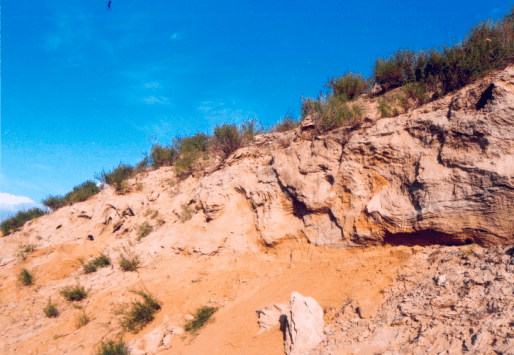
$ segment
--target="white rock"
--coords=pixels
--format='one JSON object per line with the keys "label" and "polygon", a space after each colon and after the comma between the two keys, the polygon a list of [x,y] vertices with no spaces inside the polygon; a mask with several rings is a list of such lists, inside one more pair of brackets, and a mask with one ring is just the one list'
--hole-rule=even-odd
{"label": "white rock", "polygon": [[272,328],[277,325],[280,321],[281,316],[287,316],[290,311],[290,307],[286,305],[276,304],[270,307],[265,307],[256,311],[258,315],[259,319],[258,323],[260,328],[259,334],[268,330]]}
{"label": "white rock", "polygon": [[323,311],[315,299],[303,296],[297,292],[293,292],[291,296],[290,306],[291,310],[287,318],[285,349],[286,354],[291,355],[303,355],[318,346],[323,339],[324,322],[323,317]]}

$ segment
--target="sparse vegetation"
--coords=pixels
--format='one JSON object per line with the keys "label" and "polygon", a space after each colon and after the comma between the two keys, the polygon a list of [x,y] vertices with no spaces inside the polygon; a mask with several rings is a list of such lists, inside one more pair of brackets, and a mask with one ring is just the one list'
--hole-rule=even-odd
{"label": "sparse vegetation", "polygon": [[244,121],[242,124],[238,126],[234,124],[224,124],[220,126],[216,126],[214,129],[213,145],[215,150],[221,154],[225,158],[242,146],[243,146],[254,140],[255,135],[263,132],[263,130],[256,118],[252,118]]}
{"label": "sparse vegetation", "polygon": [[[472,27],[463,41],[452,46],[444,46],[415,52],[408,49],[399,49],[386,58],[377,58],[374,64],[372,76],[367,78],[358,73],[348,72],[338,77],[331,78],[325,85],[328,91],[320,93],[317,98],[302,98],[301,113],[301,121],[310,115],[316,128],[316,134],[328,131],[341,126],[352,126],[360,121],[363,116],[363,109],[357,100],[360,95],[367,93],[374,83],[381,87],[380,94],[386,93],[378,100],[378,109],[383,118],[397,115],[402,111],[406,111],[413,105],[420,105],[460,88],[494,70],[501,69],[514,62],[514,6],[510,13],[506,14],[502,20],[495,22],[487,21]],[[149,155],[144,153],[143,158],[135,167],[122,163],[110,171],[103,171],[95,176],[95,179],[112,186],[120,193],[129,191],[125,180],[139,172],[146,171],[148,167],[173,166],[177,182],[193,174],[197,177],[203,176],[202,156],[206,161],[214,153],[225,159],[236,150],[250,143],[256,134],[263,132],[256,118],[252,118],[238,125],[227,123],[215,127],[213,136],[202,133],[187,137],[175,137],[170,145],[153,144]],[[98,186],[92,181],[88,180],[63,196],[49,196],[42,202],[53,210],[85,199],[99,192]],[[0,228],[4,236],[17,230],[26,222],[43,215],[48,212],[36,208],[25,212],[19,212],[16,216],[1,223]],[[276,132],[283,132],[298,126],[299,122],[290,115],[286,115],[283,120],[269,130]],[[287,147],[292,143],[289,137],[278,140],[278,146]],[[391,95],[387,98],[388,91],[402,86],[401,93],[397,93],[394,100]],[[183,222],[193,214],[183,211],[180,217]],[[137,191],[142,191],[142,182],[135,185]]]}
{"label": "sparse vegetation", "polygon": [[117,341],[111,340],[105,341],[107,342],[101,341],[97,347],[96,351],[93,355],[129,355],[128,347],[124,341],[121,338]]}
{"label": "sparse vegetation", "polygon": [[76,319],[76,325],[77,329],[88,324],[90,321],[90,319],[86,314],[84,310],[82,314],[77,316]]}
{"label": "sparse vegetation", "polygon": [[468,84],[489,71],[501,68],[514,61],[514,12],[510,12],[503,20],[493,23],[491,21],[483,22],[471,28],[470,32],[463,41],[456,45],[416,52],[404,49],[399,50],[390,57],[386,59],[381,58],[377,59],[373,72],[375,81],[386,89],[402,86],[407,84],[416,83],[419,89],[427,86],[436,91],[440,88],[442,94],[456,90]]}
{"label": "sparse vegetation", "polygon": [[186,204],[182,204],[181,207],[182,210],[179,216],[180,219],[183,223],[191,219],[193,215],[194,211],[193,209],[189,207],[190,206]]}
{"label": "sparse vegetation", "polygon": [[60,293],[66,300],[71,301],[79,301],[85,298],[89,293],[89,291],[86,291],[85,288],[77,283],[77,285],[73,286],[67,286],[62,289],[59,291]]}
{"label": "sparse vegetation", "polygon": [[179,157],[179,153],[174,146],[163,146],[157,143],[152,145],[150,156],[151,164],[153,167],[168,166],[172,165]]}
{"label": "sparse vegetation", "polygon": [[20,246],[19,246],[22,252],[29,254],[35,251],[36,251],[36,246],[33,244],[21,245],[20,243]]}
{"label": "sparse vegetation", "polygon": [[125,271],[137,271],[138,268],[140,263],[137,255],[131,255],[130,253],[126,253],[129,255],[125,256],[124,254],[121,254],[119,260],[119,264],[122,270]]}
{"label": "sparse vegetation", "polygon": [[207,324],[213,321],[212,316],[217,310],[217,308],[205,306],[204,307],[197,309],[196,313],[193,320],[187,322],[184,329],[192,334],[197,334],[198,331]]}
{"label": "sparse vegetation", "polygon": [[332,89],[333,95],[339,98],[343,101],[349,101],[353,100],[357,98],[361,95],[368,89],[369,85],[368,81],[360,74],[349,72],[337,78],[333,78],[326,84],[327,88]]}
{"label": "sparse vegetation", "polygon": [[192,174],[198,164],[200,158],[208,159],[208,151],[210,144],[210,137],[207,135],[199,132],[196,135],[188,137],[177,137],[173,140],[173,144],[179,152],[180,156],[176,161],[174,165],[174,171],[178,178],[183,178]]}
{"label": "sparse vegetation", "polygon": [[126,184],[126,180],[133,175],[134,168],[128,164],[120,163],[119,165],[111,170],[106,172],[105,170],[96,175],[95,178],[103,183],[111,186],[115,188],[118,193],[122,193],[126,192],[128,188]]}
{"label": "sparse vegetation", "polygon": [[139,226],[138,231],[138,235],[137,240],[139,241],[143,238],[144,238],[150,234],[153,228],[152,227],[148,222],[144,222],[143,224]]}
{"label": "sparse vegetation", "polygon": [[152,295],[150,293],[143,290],[135,291],[131,291],[131,292],[143,298],[143,302],[137,301],[133,301],[129,310],[124,312],[124,317],[120,322],[123,329],[134,333],[138,332],[154,319],[154,315],[161,307],[159,301]]}
{"label": "sparse vegetation", "polygon": [[20,250],[17,256],[19,256],[21,260],[25,261],[27,259],[27,255],[35,251],[36,251],[36,249],[35,245],[31,244],[23,245],[19,244]]}
{"label": "sparse vegetation", "polygon": [[417,105],[421,105],[425,103],[428,99],[428,93],[425,85],[421,84],[416,84],[412,83],[407,85],[406,84],[403,88],[403,92],[404,90],[406,96],[409,98],[413,99],[416,103]]}
{"label": "sparse vegetation", "polygon": [[88,180],[80,185],[74,187],[72,191],[63,196],[58,195],[54,196],[51,195],[42,200],[42,204],[48,207],[54,211],[64,206],[70,205],[77,202],[81,202],[86,200],[90,197],[97,194],[101,190],[94,181]]}
{"label": "sparse vegetation", "polygon": [[296,128],[300,125],[299,121],[293,118],[292,114],[288,113],[283,119],[270,129],[271,132],[285,132]]}
{"label": "sparse vegetation", "polygon": [[388,117],[393,116],[393,109],[391,105],[384,99],[383,98],[379,98],[378,101],[378,110],[380,113],[382,117]]}
{"label": "sparse vegetation", "polygon": [[54,318],[58,316],[59,313],[57,309],[56,304],[54,304],[51,302],[51,298],[49,298],[47,305],[43,309],[44,312],[46,317],[50,318]]}
{"label": "sparse vegetation", "polygon": [[3,236],[5,236],[16,231],[22,227],[25,223],[29,221],[42,216],[48,213],[48,212],[42,209],[38,208],[33,208],[26,211],[22,211],[18,212],[15,216],[5,220],[0,225],[0,229],[2,232]]}
{"label": "sparse vegetation", "polygon": [[343,95],[339,96],[332,93],[324,94],[321,93],[317,99],[307,98],[303,98],[301,110],[303,119],[310,115],[315,125],[318,132],[324,132],[335,128],[344,125],[352,124],[358,120],[362,115],[362,110],[358,103],[354,102],[349,102]]}
{"label": "sparse vegetation", "polygon": [[110,258],[102,253],[97,257],[86,264],[81,259],[80,261],[86,274],[89,273],[96,272],[98,268],[105,267],[111,265],[111,263]]}
{"label": "sparse vegetation", "polygon": [[26,268],[23,268],[19,274],[18,275],[18,280],[22,286],[30,286],[34,284],[35,280],[35,278],[34,273],[29,272]]}

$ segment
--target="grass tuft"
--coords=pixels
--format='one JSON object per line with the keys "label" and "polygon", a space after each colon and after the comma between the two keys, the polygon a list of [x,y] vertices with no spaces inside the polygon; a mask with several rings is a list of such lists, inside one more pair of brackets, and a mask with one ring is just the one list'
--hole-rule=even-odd
{"label": "grass tuft", "polygon": [[133,290],[131,292],[142,297],[144,302],[137,301],[133,301],[129,310],[124,312],[124,318],[120,322],[123,329],[134,333],[138,332],[154,319],[154,315],[161,307],[159,301],[149,293],[142,290],[137,291]]}
{"label": "grass tuft", "polygon": [[89,293],[89,291],[86,291],[85,288],[77,283],[77,285],[73,286],[67,286],[62,289],[59,291],[60,293],[66,300],[71,301],[79,301],[85,298]]}
{"label": "grass tuft", "polygon": [[353,72],[348,72],[340,77],[330,79],[326,86],[331,89],[334,95],[341,98],[345,101],[353,100],[364,93],[368,89],[369,85],[368,81],[361,74],[351,73]]}
{"label": "grass tuft", "polygon": [[193,334],[197,334],[197,332],[207,324],[213,321],[215,319],[210,319],[217,310],[217,308],[205,306],[196,310],[196,314],[194,315],[194,319],[186,323],[185,330]]}
{"label": "grass tuft", "polygon": [[120,266],[123,271],[137,271],[137,268],[138,270],[140,264],[139,259],[137,255],[128,255],[126,256],[123,254],[120,255],[119,264]]}
{"label": "grass tuft", "polygon": [[50,297],[47,305],[43,310],[45,314],[45,316],[49,318],[53,318],[57,317],[59,313],[57,309],[56,304],[54,304],[51,302],[51,298]]}
{"label": "grass tuft", "polygon": [[101,341],[97,347],[96,351],[94,355],[130,355],[127,344],[120,338],[118,341],[111,340],[105,341]]}
{"label": "grass tuft", "polygon": [[193,215],[194,211],[193,209],[189,207],[190,206],[186,204],[182,204],[181,207],[182,211],[179,216],[180,219],[182,223],[183,223],[191,219]]}
{"label": "grass tuft", "polygon": [[137,239],[137,241],[139,241],[147,236],[151,233],[153,228],[152,227],[148,222],[144,222],[143,224],[139,226],[139,231]]}
{"label": "grass tuft", "polygon": [[83,267],[86,274],[94,272],[96,272],[98,268],[105,267],[111,265],[111,263],[110,258],[102,253],[97,257],[86,264],[81,259],[80,261]]}
{"label": "grass tuft", "polygon": [[76,325],[77,329],[81,328],[83,326],[87,325],[90,321],[91,320],[86,314],[84,310],[83,313],[80,315],[76,317]]}
{"label": "grass tuft", "polygon": [[324,132],[345,125],[353,124],[357,120],[363,115],[362,109],[359,104],[350,102],[342,95],[334,95],[332,92],[327,94],[320,94],[317,99],[307,98],[303,98],[301,110],[303,119],[310,115],[314,122],[317,132]]}
{"label": "grass tuft", "polygon": [[18,279],[20,283],[24,286],[29,286],[33,285],[35,281],[35,277],[33,273],[30,272],[25,268],[24,267],[18,275]]}
{"label": "grass tuft", "polygon": [[126,184],[126,180],[133,175],[134,169],[132,166],[120,162],[118,166],[107,172],[104,170],[95,176],[95,178],[103,183],[111,186],[115,188],[118,193],[124,193],[128,188]]}
{"label": "grass tuft", "polygon": [[293,117],[289,112],[282,120],[273,126],[270,130],[272,132],[284,132],[297,128],[300,124],[300,122]]}

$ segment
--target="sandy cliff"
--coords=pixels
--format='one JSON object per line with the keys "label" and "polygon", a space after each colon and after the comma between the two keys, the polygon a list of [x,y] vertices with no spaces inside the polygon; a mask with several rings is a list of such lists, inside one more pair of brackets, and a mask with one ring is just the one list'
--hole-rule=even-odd
{"label": "sandy cliff", "polygon": [[[382,307],[399,307],[387,295],[397,294],[398,274],[417,267],[421,279],[435,245],[476,243],[484,247],[511,243],[514,220],[514,70],[513,66],[427,105],[392,118],[379,118],[373,109],[374,100],[366,100],[368,116],[354,127],[340,128],[325,135],[312,137],[313,129],[308,118],[294,131],[258,136],[253,144],[237,151],[220,166],[208,170],[206,174],[177,183],[170,167],[144,173],[129,181],[133,191],[119,196],[109,187],[86,202],[76,204],[27,223],[21,230],[0,240],[0,328],[0,353],[89,354],[100,340],[112,338],[121,333],[116,309],[134,296],[128,291],[146,286],[163,304],[154,321],[138,334],[125,334],[125,340],[138,348],[140,353],[151,353],[144,337],[159,328],[169,339],[157,349],[164,354],[281,354],[285,351],[280,326],[259,334],[256,311],[268,305],[287,302],[293,290],[316,299],[323,308],[328,326],[338,319],[333,313],[347,306],[372,323]],[[182,332],[186,316],[205,304],[220,308],[213,321],[195,337]],[[79,282],[92,292],[77,308],[60,296],[59,289]],[[111,257],[113,265],[85,275],[80,262],[102,253]],[[121,253],[138,255],[143,267],[137,272],[123,272],[116,263]],[[19,287],[16,276],[23,267],[36,272],[36,286]],[[45,318],[42,310],[50,296],[58,305],[60,316],[54,319]],[[92,318],[89,324],[76,330],[75,317],[85,311]],[[25,259],[19,257],[20,245],[34,244],[37,250]],[[138,239],[140,228],[146,221],[153,228],[148,236]],[[319,346],[339,345],[337,350],[353,344],[333,340]],[[441,248],[442,255],[467,247]],[[327,328],[327,340],[337,339],[336,332]],[[414,346],[402,348],[404,354],[415,350]],[[388,329],[383,337],[398,335]],[[389,343],[385,349],[395,349],[395,343]],[[404,319],[398,326],[408,325]]]}

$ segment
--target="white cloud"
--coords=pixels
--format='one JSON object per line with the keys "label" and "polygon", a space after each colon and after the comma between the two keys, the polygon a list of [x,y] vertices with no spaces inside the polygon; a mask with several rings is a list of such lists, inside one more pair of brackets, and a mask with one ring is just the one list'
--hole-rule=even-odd
{"label": "white cloud", "polygon": [[169,99],[165,97],[160,97],[158,98],[154,96],[150,96],[142,99],[145,104],[169,104]]}
{"label": "white cloud", "polygon": [[178,40],[180,39],[180,35],[178,33],[174,33],[170,36],[170,40]]}
{"label": "white cloud", "polygon": [[145,89],[158,89],[163,87],[157,82],[148,82],[143,85]]}
{"label": "white cloud", "polygon": [[25,203],[37,204],[34,201],[27,197],[21,196],[12,195],[7,193],[0,193],[0,205],[15,205]]}

